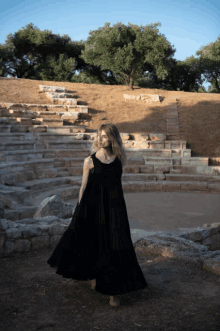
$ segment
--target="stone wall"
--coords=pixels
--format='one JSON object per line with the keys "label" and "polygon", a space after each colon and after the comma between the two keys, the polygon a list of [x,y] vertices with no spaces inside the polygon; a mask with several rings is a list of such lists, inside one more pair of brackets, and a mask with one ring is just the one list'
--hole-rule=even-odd
{"label": "stone wall", "polygon": [[[0,220],[0,257],[10,256],[15,254],[29,251],[42,249],[46,247],[51,248],[55,247],[64,232],[68,227],[71,221],[71,218],[62,219],[55,216],[44,216],[46,217],[33,218],[35,219],[27,218],[22,220],[14,221],[3,219]],[[214,223],[210,225],[204,225],[203,227],[192,229],[177,236],[187,240],[192,241],[199,245],[204,245],[211,251],[220,250],[220,223]]]}
{"label": "stone wall", "polygon": [[195,228],[185,233],[180,235],[180,237],[187,239],[206,246],[212,251],[219,250],[220,248],[220,221],[219,223],[205,224],[201,227]]}

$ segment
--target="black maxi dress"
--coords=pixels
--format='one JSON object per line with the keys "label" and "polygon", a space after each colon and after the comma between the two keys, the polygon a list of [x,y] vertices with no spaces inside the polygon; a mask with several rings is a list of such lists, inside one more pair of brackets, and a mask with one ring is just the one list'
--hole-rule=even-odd
{"label": "black maxi dress", "polygon": [[138,262],[132,241],[124,196],[121,182],[122,170],[120,159],[116,156],[115,160],[109,164],[102,163],[95,155],[95,153],[91,155],[94,167],[90,171],[87,184],[80,201],[77,204],[69,226],[62,236],[47,263],[52,267],[57,269],[56,273],[64,277],[79,280],[87,280],[96,279],[96,291],[108,295],[119,295],[138,290],[143,289],[148,286]]}

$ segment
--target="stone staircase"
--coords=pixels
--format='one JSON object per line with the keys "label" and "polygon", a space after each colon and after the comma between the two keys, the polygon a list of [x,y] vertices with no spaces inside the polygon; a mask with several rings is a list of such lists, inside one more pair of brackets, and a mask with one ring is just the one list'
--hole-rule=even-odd
{"label": "stone staircase", "polygon": [[[96,132],[91,132],[85,125],[88,120],[88,106],[77,105],[77,100],[62,87],[50,86],[40,86],[41,90],[46,93],[53,105],[0,103],[0,195],[4,200],[5,208],[5,218],[14,221],[32,217],[42,200],[55,194],[60,196],[64,201],[74,198],[78,198],[82,179],[84,158],[91,154],[90,150],[93,142],[96,137]],[[166,101],[167,110],[166,114],[167,128],[167,134],[151,133],[120,133],[126,150],[128,161],[123,169],[122,184],[124,192],[147,191],[187,191],[220,193],[220,161],[214,158],[204,157],[191,157],[191,150],[186,148],[186,141],[179,140],[180,134],[178,118],[178,100],[172,99]]]}

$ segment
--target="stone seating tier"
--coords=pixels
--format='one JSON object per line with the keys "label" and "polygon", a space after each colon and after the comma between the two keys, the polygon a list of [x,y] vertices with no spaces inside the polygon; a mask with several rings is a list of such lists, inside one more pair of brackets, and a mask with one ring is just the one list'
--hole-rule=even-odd
{"label": "stone seating tier", "polygon": [[19,103],[10,103],[0,102],[0,111],[10,110],[19,111],[25,110],[28,111],[49,111],[47,112],[54,111],[59,111],[68,112],[76,110],[80,110],[80,112],[88,112],[88,106],[84,105],[68,105],[40,104]]}
{"label": "stone seating tier", "polygon": [[[32,205],[41,203],[44,198],[51,196],[55,194],[60,196],[62,200],[78,199],[81,182],[81,178],[80,176],[72,178],[70,176],[66,178],[47,178],[38,183],[32,183],[35,190],[28,189],[21,186],[8,187],[9,191],[0,188],[0,194],[5,200],[13,194],[15,194],[15,199],[19,200],[18,208],[15,207],[5,208],[5,218],[12,220],[21,219],[27,217],[32,217],[37,207]],[[188,192],[211,193],[215,194],[220,192],[220,183],[210,182],[182,181],[170,181],[167,176],[164,180],[155,180],[137,181],[139,180],[122,181],[122,185],[124,193],[137,192],[156,192],[154,191],[163,192]],[[40,188],[40,184],[44,185],[44,188]],[[14,190],[20,188],[19,192]],[[180,175],[172,175],[176,177]],[[74,186],[72,182],[76,183]]]}

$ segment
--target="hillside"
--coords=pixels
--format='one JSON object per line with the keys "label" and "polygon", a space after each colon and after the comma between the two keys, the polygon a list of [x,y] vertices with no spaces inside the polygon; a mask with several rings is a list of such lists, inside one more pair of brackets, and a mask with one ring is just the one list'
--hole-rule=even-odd
{"label": "hillside", "polygon": [[[39,91],[39,85],[53,85],[66,87],[68,91],[76,96],[79,104],[89,106],[89,114],[88,118],[90,122],[88,126],[89,130],[96,130],[102,124],[104,119],[117,125],[121,132],[150,132],[155,133],[166,132],[166,123],[165,119],[166,111],[165,107],[167,99],[178,99],[178,104],[180,131],[180,138],[187,141],[187,148],[192,149],[192,156],[216,157],[220,157],[220,94],[213,94],[172,91],[134,87],[134,91],[128,90],[127,86],[108,86],[95,84],[73,83],[22,79],[4,78],[0,77],[0,102],[32,103],[45,104],[53,103],[48,99],[44,93]],[[154,106],[138,101],[125,101],[123,98],[123,93],[132,94],[159,94],[165,98],[159,105]]]}

